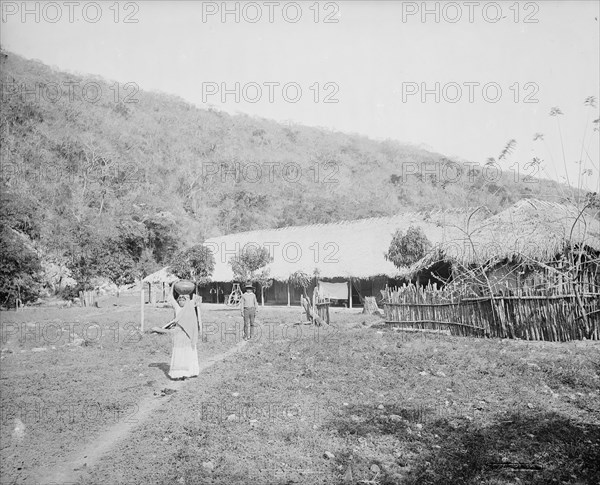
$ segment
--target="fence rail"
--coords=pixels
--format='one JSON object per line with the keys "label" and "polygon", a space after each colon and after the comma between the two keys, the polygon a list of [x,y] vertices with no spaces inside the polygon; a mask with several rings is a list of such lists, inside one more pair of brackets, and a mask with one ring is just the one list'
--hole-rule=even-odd
{"label": "fence rail", "polygon": [[451,335],[476,336],[498,338],[515,338],[531,340],[560,341],[583,339],[600,340],[600,294],[587,293],[580,295],[536,295],[500,296],[456,299],[440,290],[427,291],[419,288],[406,287],[389,293],[389,299],[383,303],[386,323],[403,328],[445,330],[449,331]]}

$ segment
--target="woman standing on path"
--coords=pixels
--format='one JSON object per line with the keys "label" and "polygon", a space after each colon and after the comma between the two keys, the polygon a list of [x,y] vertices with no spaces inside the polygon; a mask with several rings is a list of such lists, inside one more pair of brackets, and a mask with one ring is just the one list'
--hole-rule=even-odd
{"label": "woman standing on path", "polygon": [[191,377],[195,377],[199,375],[199,365],[197,347],[198,335],[200,327],[200,318],[199,303],[195,296],[191,300],[189,295],[179,295],[175,297],[176,292],[174,288],[175,282],[170,287],[168,298],[175,312],[175,318],[169,324],[168,328],[172,328],[171,332],[173,341],[171,362],[170,366],[169,375],[170,379],[183,379]]}

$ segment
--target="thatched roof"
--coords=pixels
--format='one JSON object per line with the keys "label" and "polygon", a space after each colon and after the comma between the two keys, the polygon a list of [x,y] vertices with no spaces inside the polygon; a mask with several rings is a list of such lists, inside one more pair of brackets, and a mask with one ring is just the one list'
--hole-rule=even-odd
{"label": "thatched roof", "polygon": [[179,278],[169,272],[169,267],[165,267],[147,276],[143,280],[143,282],[150,283],[165,283],[169,284],[175,281]]}
{"label": "thatched roof", "polygon": [[388,249],[394,232],[398,229],[406,230],[410,225],[420,226],[431,243],[442,243],[447,240],[456,238],[459,234],[453,225],[460,224],[464,221],[466,213],[460,210],[439,211],[401,214],[390,217],[382,217],[328,224],[321,224],[246,232],[207,239],[205,243],[214,253],[216,263],[212,281],[233,281],[233,275],[231,267],[228,263],[235,253],[247,244],[269,247],[274,260],[268,267],[272,278],[281,281],[286,281],[292,273],[301,270],[311,276],[316,268],[321,278],[345,277],[366,278],[378,276],[399,277],[400,273],[395,266],[383,257]]}
{"label": "thatched roof", "polygon": [[[569,205],[524,198],[502,212],[481,222],[468,232],[464,232],[456,239],[447,241],[437,248],[443,251],[445,261],[457,262],[463,265],[483,264],[491,260],[500,261],[521,258],[532,261],[548,262],[564,250],[567,245],[586,246],[595,250],[600,250],[600,222],[587,212],[582,213],[573,205]],[[410,273],[429,265],[439,258],[439,253],[432,252],[420,262],[412,267]]]}
{"label": "thatched roof", "polygon": [[[384,276],[395,278],[408,277],[440,260],[439,250],[443,251],[443,260],[468,265],[481,264],[491,260],[502,261],[517,256],[547,262],[563,251],[567,244],[586,245],[600,252],[600,222],[587,213],[580,215],[577,207],[525,198],[492,218],[485,210],[478,211],[469,219],[474,210],[455,210],[405,213],[390,217],[383,217],[327,224],[320,224],[245,232],[208,239],[204,244],[214,252],[215,268],[211,280],[218,282],[233,281],[233,274],[229,261],[243,246],[252,245],[269,248],[274,259],[268,266],[271,278],[285,282],[292,273],[300,270],[312,276],[317,268],[320,278],[365,278]],[[412,266],[400,270],[384,258],[396,229],[405,230],[412,225],[420,227],[435,248],[426,257]],[[154,283],[164,282],[171,283],[177,279],[166,267],[146,277],[143,281]]]}

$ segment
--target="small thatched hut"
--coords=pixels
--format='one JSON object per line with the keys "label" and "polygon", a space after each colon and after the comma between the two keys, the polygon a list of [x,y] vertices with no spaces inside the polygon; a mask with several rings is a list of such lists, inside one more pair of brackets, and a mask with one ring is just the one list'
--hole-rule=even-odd
{"label": "small thatched hut", "polygon": [[[178,279],[176,276],[169,272],[169,267],[165,267],[145,277],[142,281],[143,285],[141,290],[143,294],[147,284],[148,298],[148,302],[153,303],[166,300],[166,292],[170,284]],[[143,297],[144,301],[145,297]]]}
{"label": "small thatched hut", "polygon": [[596,215],[580,210],[575,206],[530,199],[524,199],[500,213],[474,225],[473,229],[464,229],[458,238],[446,241],[407,271],[411,275],[435,265],[445,264],[449,267],[454,281],[461,280],[475,293],[517,293],[524,289],[552,288],[558,293],[570,293],[575,282],[582,292],[600,293],[600,272],[599,268],[600,244],[600,222]]}

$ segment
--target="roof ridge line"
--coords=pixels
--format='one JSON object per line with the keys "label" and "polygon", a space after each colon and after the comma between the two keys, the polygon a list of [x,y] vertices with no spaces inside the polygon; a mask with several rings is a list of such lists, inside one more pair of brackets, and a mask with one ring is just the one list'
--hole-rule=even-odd
{"label": "roof ridge line", "polygon": [[[459,207],[435,208],[429,209],[413,210],[395,213],[390,215],[374,216],[350,220],[346,219],[338,221],[328,222],[323,222],[293,226],[287,226],[276,228],[266,228],[240,232],[236,232],[218,236],[214,236],[206,239],[211,239],[232,236],[245,236],[267,231],[296,231],[329,226],[338,227],[356,225],[364,225],[370,222],[381,221],[391,221],[398,218],[406,218],[417,217],[422,218],[425,216],[439,216],[449,214],[467,214],[475,208],[470,206],[465,208]],[[527,201],[534,201],[539,199],[521,199],[497,214],[498,215],[520,204],[527,203]]]}

